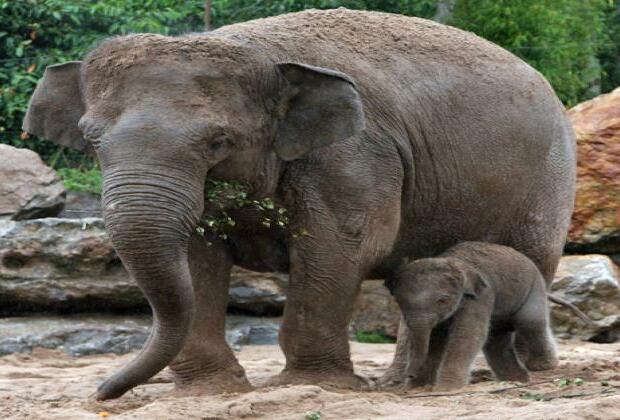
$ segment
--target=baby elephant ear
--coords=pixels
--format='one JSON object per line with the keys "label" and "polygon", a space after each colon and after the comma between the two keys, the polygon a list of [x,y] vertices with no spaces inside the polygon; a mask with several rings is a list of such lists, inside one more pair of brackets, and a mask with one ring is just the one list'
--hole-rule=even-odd
{"label": "baby elephant ear", "polygon": [[78,122],[85,111],[80,88],[80,74],[81,62],[77,61],[47,67],[30,100],[22,127],[24,131],[52,141],[60,145],[72,148],[80,151],[92,153],[92,149],[89,143],[84,140],[78,126]]}
{"label": "baby elephant ear", "polygon": [[468,297],[474,298],[478,298],[484,291],[488,286],[486,282],[480,274],[470,269],[471,270],[467,270],[465,274],[463,294]]}
{"label": "baby elephant ear", "polygon": [[361,132],[364,128],[364,116],[361,98],[352,79],[345,74],[334,70],[296,63],[283,63],[276,66],[287,82],[287,86],[278,105],[278,128],[274,148],[280,158],[287,161],[297,159],[312,150],[350,137]]}

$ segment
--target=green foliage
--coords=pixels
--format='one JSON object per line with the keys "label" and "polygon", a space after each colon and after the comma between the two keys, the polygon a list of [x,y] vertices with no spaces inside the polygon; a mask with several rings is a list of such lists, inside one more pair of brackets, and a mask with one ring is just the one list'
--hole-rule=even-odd
{"label": "green foliage", "polygon": [[620,86],[620,1],[616,1],[610,0],[609,5],[608,12],[605,17],[605,31],[606,41],[599,56],[603,72],[603,77],[601,87],[603,92],[610,91]]}
{"label": "green foliage", "polygon": [[97,168],[85,169],[64,167],[57,170],[58,174],[62,180],[65,188],[75,191],[88,192],[96,194],[101,194],[102,186],[102,178],[101,171]]}
{"label": "green foliage", "polygon": [[245,208],[252,207],[260,212],[261,216],[260,223],[265,228],[287,228],[289,221],[286,209],[282,207],[277,207],[271,198],[253,199],[248,197],[249,186],[241,182],[212,180],[208,179],[205,185],[205,197],[208,207],[214,210],[204,215],[196,229],[197,232],[203,235],[207,232],[214,234],[222,239],[227,239],[229,230],[236,226],[236,222],[229,212]]}
{"label": "green foliage", "polygon": [[544,74],[564,102],[568,105],[572,105],[590,96],[588,90],[600,76],[600,70],[596,62],[596,56],[605,42],[604,14],[608,11],[609,4],[608,0],[458,0],[450,23],[456,26],[473,32],[504,47],[522,58]]}
{"label": "green foliage", "polygon": [[319,411],[310,411],[305,414],[305,419],[308,420],[321,420],[322,418],[322,413]]}
{"label": "green foliage", "polygon": [[342,7],[361,10],[376,10],[407,15],[431,18],[435,12],[437,0],[282,0],[278,1],[268,0],[214,0],[212,13],[214,26],[217,26],[285,13],[299,11],[312,8],[321,9],[328,9]]}
{"label": "green foliage", "polygon": [[392,338],[376,332],[356,331],[355,334],[356,341],[361,343],[384,344],[389,343],[393,343],[396,341]]}
{"label": "green foliage", "polygon": [[569,378],[565,378],[557,379],[555,381],[558,386],[562,388],[565,387],[572,385],[580,386],[584,384],[584,380],[578,377],[573,379]]}

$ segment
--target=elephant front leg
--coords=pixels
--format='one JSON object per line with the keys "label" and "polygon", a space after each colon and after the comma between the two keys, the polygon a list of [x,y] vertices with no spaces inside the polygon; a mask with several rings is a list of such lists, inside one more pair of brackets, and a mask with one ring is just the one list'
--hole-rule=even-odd
{"label": "elephant front leg", "polygon": [[405,390],[410,388],[423,386],[433,384],[435,383],[438,370],[443,359],[448,337],[448,328],[443,326],[434,328],[430,338],[430,344],[427,359],[418,373],[414,377],[409,376],[406,380],[403,387]]}
{"label": "elephant front leg", "polygon": [[470,371],[475,358],[485,342],[489,326],[491,306],[483,301],[471,300],[455,314],[449,330],[443,359],[439,367],[433,391],[453,391],[466,385],[469,381]]}
{"label": "elephant front leg", "polygon": [[401,318],[399,324],[399,328],[397,334],[397,341],[395,353],[391,364],[384,374],[378,379],[378,386],[383,389],[387,389],[402,386],[409,386],[412,381],[408,381],[407,374],[407,366],[410,358],[411,342],[411,334],[401,313]]}
{"label": "elephant front leg", "polygon": [[290,277],[283,322],[281,327],[279,341],[286,358],[286,366],[281,374],[270,380],[269,385],[278,385],[294,383],[318,384],[343,388],[355,389],[367,386],[366,380],[354,375],[348,340],[348,325],[352,314],[353,306],[360,284],[360,268],[356,260],[343,254],[345,246],[334,238],[320,237],[309,233],[298,238],[291,248],[290,255]]}
{"label": "elephant front leg", "polygon": [[196,312],[190,333],[181,352],[170,365],[177,386],[182,393],[189,394],[232,392],[250,390],[251,386],[246,377],[244,370],[238,362],[231,349],[225,340],[225,323],[232,258],[225,245],[219,240],[209,241],[195,233],[190,240],[189,253],[189,261],[196,303]]}

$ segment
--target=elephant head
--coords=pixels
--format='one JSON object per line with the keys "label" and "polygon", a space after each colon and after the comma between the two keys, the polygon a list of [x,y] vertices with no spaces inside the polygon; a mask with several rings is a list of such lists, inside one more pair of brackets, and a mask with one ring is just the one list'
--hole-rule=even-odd
{"label": "elephant head", "polygon": [[204,205],[204,185],[207,177],[248,182],[257,191],[272,191],[283,166],[315,149],[347,138],[360,132],[364,126],[362,103],[354,82],[344,73],[301,63],[278,62],[255,49],[212,35],[193,35],[175,38],[148,34],[140,34],[106,40],[80,62],[72,62],[48,67],[30,101],[23,127],[25,131],[73,148],[95,152],[103,172],[103,204],[105,224],[113,245],[131,275],[138,283],[152,307],[154,318],[151,336],[138,356],[101,385],[98,392],[98,399],[115,398],[148,379],[169,364],[182,348],[193,318],[194,300],[187,258],[188,240],[202,214]]}
{"label": "elephant head", "polygon": [[407,370],[409,376],[415,377],[427,359],[432,330],[440,323],[447,320],[461,307],[464,298],[477,298],[487,286],[485,281],[475,268],[471,267],[465,262],[453,257],[419,259],[410,263],[403,263],[395,273],[386,281],[386,285],[399,305],[408,328],[412,335],[409,363]]}

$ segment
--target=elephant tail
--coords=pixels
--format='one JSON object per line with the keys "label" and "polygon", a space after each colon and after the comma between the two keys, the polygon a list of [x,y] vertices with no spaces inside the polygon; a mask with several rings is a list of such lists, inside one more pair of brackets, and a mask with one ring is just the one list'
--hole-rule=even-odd
{"label": "elephant tail", "polygon": [[573,304],[563,299],[549,293],[548,292],[547,296],[550,301],[568,308],[574,312],[584,323],[591,327],[597,326],[597,323],[589,317],[577,307]]}

